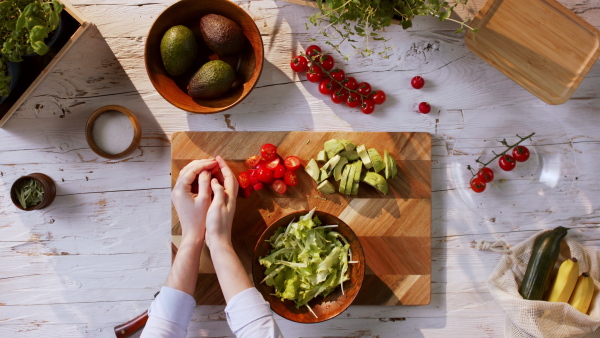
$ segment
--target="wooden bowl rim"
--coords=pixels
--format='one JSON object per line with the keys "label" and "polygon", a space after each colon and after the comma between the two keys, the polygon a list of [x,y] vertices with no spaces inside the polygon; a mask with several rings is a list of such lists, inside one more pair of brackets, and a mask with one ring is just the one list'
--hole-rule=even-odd
{"label": "wooden bowl rim", "polygon": [[[35,210],[42,209],[48,206],[54,201],[56,194],[56,186],[54,181],[50,177],[45,174],[41,173],[33,173],[19,177],[17,180],[16,179],[13,183],[10,190],[10,194],[11,200],[16,207],[21,210],[27,211],[31,211]],[[44,190],[44,196],[41,202],[36,205],[32,206],[28,208],[23,208],[16,197],[16,189],[18,185],[26,179],[32,179],[40,183]]]}
{"label": "wooden bowl rim", "polygon": [[[91,115],[86,124],[86,128],[85,133],[88,144],[93,151],[100,156],[109,159],[120,159],[128,156],[134,152],[140,144],[142,133],[141,125],[137,116],[128,109],[119,105],[107,105],[98,109]],[[120,153],[116,154],[110,154],[101,149],[96,143],[93,136],[93,125],[99,116],[108,111],[118,111],[127,116],[132,124],[134,133],[132,142],[127,149]]]}

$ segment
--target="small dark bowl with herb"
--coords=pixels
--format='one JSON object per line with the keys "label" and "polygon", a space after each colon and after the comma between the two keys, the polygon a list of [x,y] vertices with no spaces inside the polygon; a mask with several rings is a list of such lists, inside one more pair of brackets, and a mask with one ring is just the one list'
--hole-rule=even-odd
{"label": "small dark bowl with herb", "polygon": [[22,177],[21,177],[14,182],[10,190],[11,199],[15,206],[21,210],[30,211],[44,208],[50,205],[54,201],[56,194],[56,186],[53,180],[47,175],[40,173],[33,173]]}

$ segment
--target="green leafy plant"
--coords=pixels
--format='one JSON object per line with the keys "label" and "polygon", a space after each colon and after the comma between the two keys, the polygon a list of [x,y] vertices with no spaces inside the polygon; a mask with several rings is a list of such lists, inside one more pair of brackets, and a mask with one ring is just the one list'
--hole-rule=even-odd
{"label": "green leafy plant", "polygon": [[37,205],[42,202],[44,194],[43,188],[37,180],[33,179],[27,179],[22,182],[19,186],[16,191],[17,198],[19,202],[24,209]]}
{"label": "green leafy plant", "polygon": [[[461,25],[457,32],[462,32],[465,27],[470,28],[465,21],[459,21],[449,17],[457,5],[466,5],[468,0],[456,0],[452,5],[442,0],[316,0],[320,11],[310,17],[310,23],[314,26],[319,27],[319,32],[328,39],[326,43],[347,59],[349,55],[343,55],[339,48],[345,41],[350,42],[353,49],[362,56],[369,56],[376,52],[369,45],[369,40],[382,41],[385,48],[377,54],[385,57],[391,48],[384,45],[387,39],[377,32],[392,24],[393,20],[397,20],[405,30],[412,26],[412,21],[415,16],[431,16],[438,17],[440,21],[451,20]],[[324,21],[329,22],[325,26]],[[309,24],[305,25],[309,30]]]}
{"label": "green leafy plant", "polygon": [[9,76],[7,67],[6,62],[4,59],[0,59],[0,98],[5,97],[7,97],[10,93],[10,87],[11,76]]}
{"label": "green leafy plant", "polygon": [[0,37],[1,47],[0,51],[9,61],[16,62],[22,61],[22,56],[25,55],[35,53],[42,55],[46,54],[49,48],[44,41],[50,33],[56,30],[60,21],[60,14],[64,6],[56,0],[3,0],[0,3]]}

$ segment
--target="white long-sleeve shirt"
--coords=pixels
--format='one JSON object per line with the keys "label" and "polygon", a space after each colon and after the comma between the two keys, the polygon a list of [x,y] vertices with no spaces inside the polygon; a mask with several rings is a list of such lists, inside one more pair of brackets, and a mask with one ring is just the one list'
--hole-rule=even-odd
{"label": "white long-sleeve shirt", "polygon": [[[283,337],[274,318],[269,305],[256,288],[249,288],[231,298],[225,309],[227,320],[231,330],[238,338],[253,337],[276,338]],[[193,310],[196,305],[195,299],[190,295],[179,290],[163,286],[160,293],[152,303],[148,312],[149,318],[142,333],[141,338],[162,337],[187,337],[187,328],[192,316]]]}

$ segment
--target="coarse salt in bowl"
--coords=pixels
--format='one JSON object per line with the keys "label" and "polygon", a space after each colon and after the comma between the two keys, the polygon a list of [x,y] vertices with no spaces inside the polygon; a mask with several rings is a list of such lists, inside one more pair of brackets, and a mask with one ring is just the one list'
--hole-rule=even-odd
{"label": "coarse salt in bowl", "polygon": [[141,127],[139,121],[135,115],[125,107],[114,105],[109,105],[96,110],[89,119],[86,126],[86,139],[91,148],[96,154],[109,159],[118,159],[126,157],[133,153],[139,145],[141,137]]}

